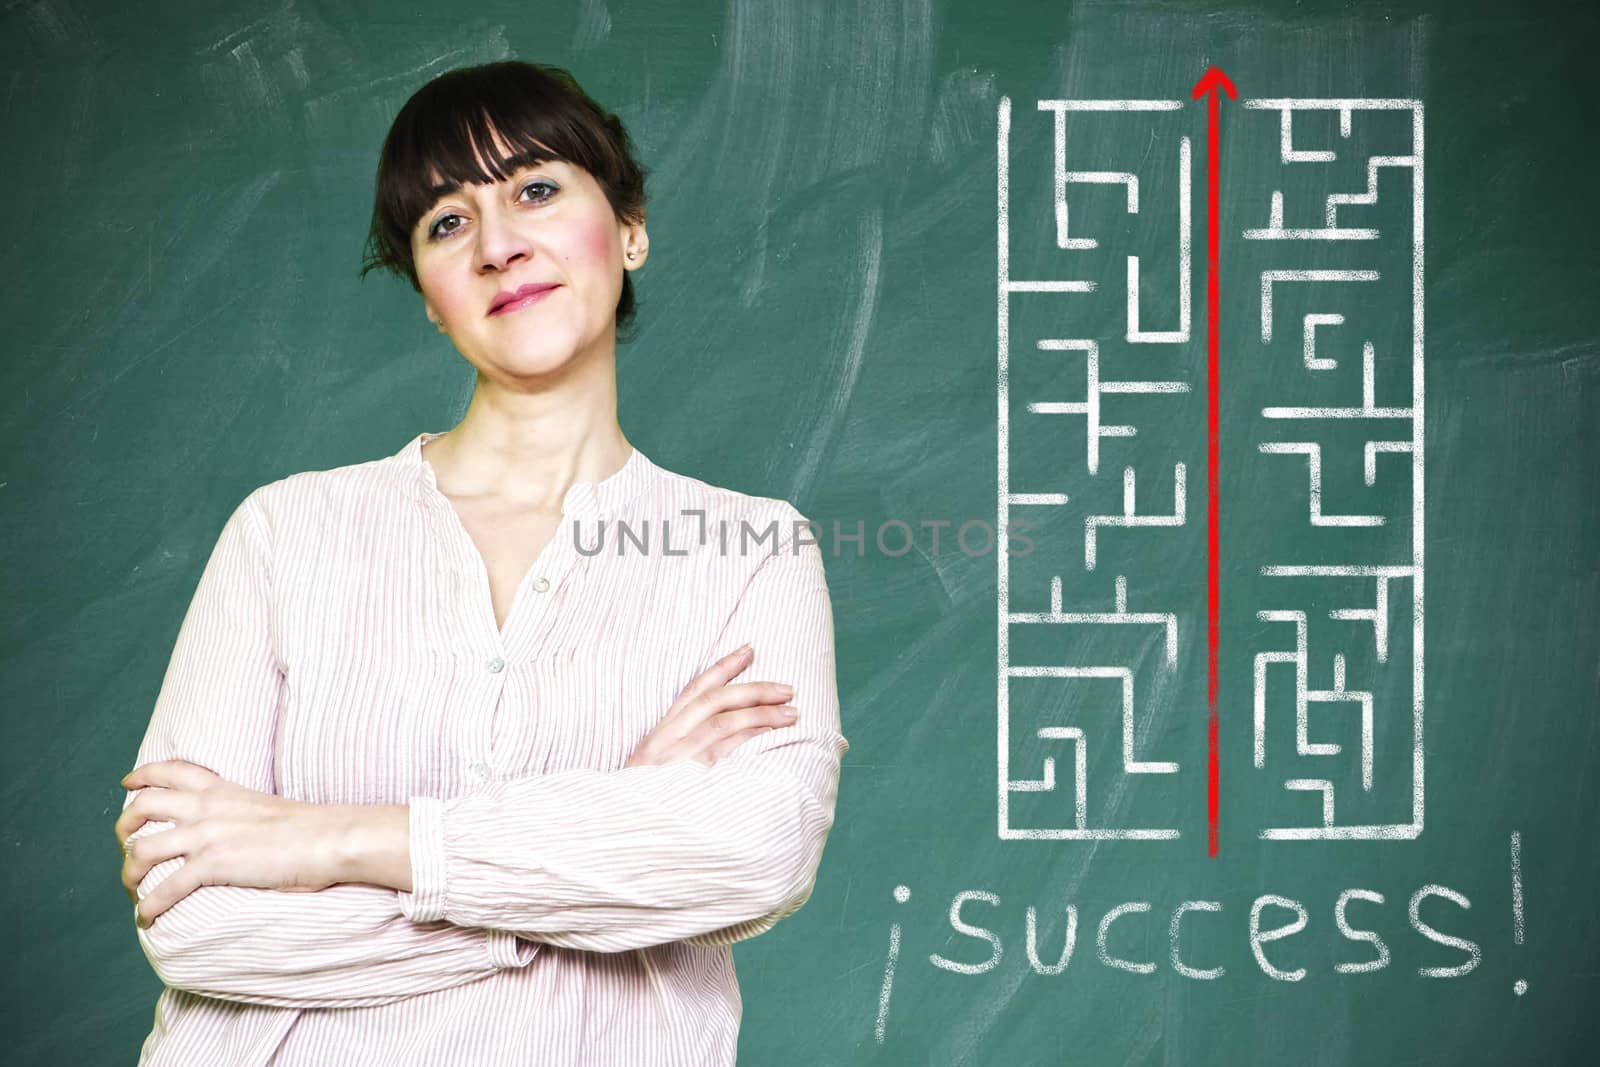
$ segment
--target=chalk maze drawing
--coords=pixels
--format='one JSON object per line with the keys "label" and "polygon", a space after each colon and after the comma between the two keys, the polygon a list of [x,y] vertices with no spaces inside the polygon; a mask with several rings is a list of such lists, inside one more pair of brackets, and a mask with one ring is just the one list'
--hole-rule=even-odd
{"label": "chalk maze drawing", "polygon": [[[998,828],[1001,839],[1175,839],[1177,825],[1122,825],[1117,800],[1136,781],[1195,781],[1205,753],[1173,752],[1151,711],[1183,648],[1205,648],[1207,619],[1189,596],[1153,601],[1174,586],[1130,571],[1172,568],[1169,537],[1203,542],[1207,518],[1206,390],[1205,333],[1191,298],[1207,267],[1195,262],[1195,197],[1205,198],[1205,108],[1185,99],[1039,99],[1026,108],[1002,97],[998,115],[998,518],[1001,529],[1042,518],[1072,529],[1071,544],[1049,538],[1047,572],[1013,588],[1014,562],[998,552]],[[1228,110],[1229,145],[1270,146],[1277,157],[1232,165],[1267,177],[1227,191],[1221,234],[1228,243],[1228,336],[1250,338],[1222,349],[1222,397],[1247,400],[1252,451],[1223,452],[1224,469],[1252,474],[1233,484],[1273,485],[1277,536],[1261,540],[1266,558],[1250,558],[1252,627],[1224,627],[1218,653],[1226,671],[1251,678],[1253,706],[1220,708],[1236,724],[1248,718],[1252,752],[1228,752],[1228,773],[1265,779],[1277,798],[1252,830],[1264,839],[1416,838],[1424,819],[1423,690],[1423,105],[1412,99],[1243,99]],[[1075,444],[1050,478],[1013,476],[1013,457],[1047,450],[1032,435],[1059,432],[1070,425]],[[1044,362],[1083,392],[1014,396],[1011,389]],[[1044,237],[1049,277],[1013,277],[1012,244]],[[1149,631],[1155,654],[1117,657],[1113,628]],[[1137,170],[1091,158],[1099,148],[1131,141],[1143,146]],[[1018,314],[1021,300],[1048,301],[1052,336]],[[1060,802],[1016,814],[1020,794],[1049,794]],[[1019,190],[1049,191],[1049,204],[1013,199],[1013,180]],[[1140,254],[1112,255],[1129,232]],[[1109,204],[1130,229],[1108,231]],[[1244,285],[1257,322],[1239,315]],[[1039,699],[1039,686],[1061,686],[1059,699]],[[1222,492],[1219,508],[1252,508]],[[1408,304],[1410,324],[1386,321]]]}

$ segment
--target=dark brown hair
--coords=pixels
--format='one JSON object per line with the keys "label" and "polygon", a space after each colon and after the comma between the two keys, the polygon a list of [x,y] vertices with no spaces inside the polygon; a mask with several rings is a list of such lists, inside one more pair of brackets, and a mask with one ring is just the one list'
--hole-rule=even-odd
{"label": "dark brown hair", "polygon": [[[632,143],[620,119],[593,102],[569,72],[559,68],[512,60],[452,70],[428,82],[407,101],[393,122],[382,146],[376,179],[373,212],[361,277],[380,267],[404,278],[420,293],[411,247],[411,234],[420,217],[440,198],[468,182],[486,183],[508,179],[518,168],[554,160],[580,166],[596,179],[618,220],[629,225],[645,221],[645,171],[635,159]],[[631,272],[625,272],[615,316],[619,341],[635,315],[635,301]],[[493,135],[496,131],[512,150],[511,157],[500,157]],[[433,174],[444,176],[444,186],[429,183]],[[490,164],[490,174],[479,165],[478,155]]]}

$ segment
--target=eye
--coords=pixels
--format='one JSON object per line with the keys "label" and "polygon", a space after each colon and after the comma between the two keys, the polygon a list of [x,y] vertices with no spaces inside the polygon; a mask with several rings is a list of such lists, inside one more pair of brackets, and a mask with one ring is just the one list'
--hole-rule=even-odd
{"label": "eye", "polygon": [[542,202],[551,199],[559,189],[552,183],[542,179],[535,179],[522,187],[521,192],[526,193],[529,189],[536,188],[542,188],[548,190],[547,194],[537,198],[532,202]]}
{"label": "eye", "polygon": [[[553,183],[543,179],[535,179],[524,184],[519,191],[519,198],[531,189],[543,189],[544,193],[524,202],[537,204],[546,202],[553,198],[559,190]],[[428,232],[428,239],[432,241],[448,237],[458,230],[459,226],[444,227],[444,223],[451,219],[459,220],[460,216],[454,213],[447,213],[432,223]]]}
{"label": "eye", "polygon": [[447,237],[454,232],[455,228],[442,229],[443,224],[452,219],[457,219],[461,217],[451,212],[437,219],[430,227],[428,233],[428,239],[432,241]]}

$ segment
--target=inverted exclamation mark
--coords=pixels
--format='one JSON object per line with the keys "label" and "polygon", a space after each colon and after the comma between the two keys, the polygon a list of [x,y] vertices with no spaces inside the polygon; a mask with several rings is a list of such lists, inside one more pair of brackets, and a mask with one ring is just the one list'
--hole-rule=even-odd
{"label": "inverted exclamation mark", "polygon": [[[890,941],[883,982],[881,988],[878,1014],[874,1032],[876,1043],[881,1044],[885,1042],[886,1024],[894,977],[895,968],[899,954],[901,933],[900,923],[891,923]],[[908,886],[898,884],[893,891],[895,901],[902,904],[908,902],[911,892]]]}
{"label": "inverted exclamation mark", "polygon": [[[1513,831],[1510,836],[1510,847],[1512,882],[1512,901],[1514,924],[1514,943],[1520,947],[1524,941],[1524,915],[1521,873],[1521,851],[1520,832]],[[1526,994],[1528,984],[1525,979],[1519,978],[1514,983],[1514,993],[1519,996]]]}

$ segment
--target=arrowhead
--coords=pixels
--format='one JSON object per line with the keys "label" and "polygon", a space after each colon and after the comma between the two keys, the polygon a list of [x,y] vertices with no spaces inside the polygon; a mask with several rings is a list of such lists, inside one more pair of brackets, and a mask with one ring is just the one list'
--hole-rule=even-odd
{"label": "arrowhead", "polygon": [[1219,68],[1213,65],[1208,68],[1194,87],[1192,93],[1192,99],[1199,99],[1206,94],[1219,88],[1226,94],[1229,99],[1236,99],[1236,91],[1234,85],[1225,73]]}

